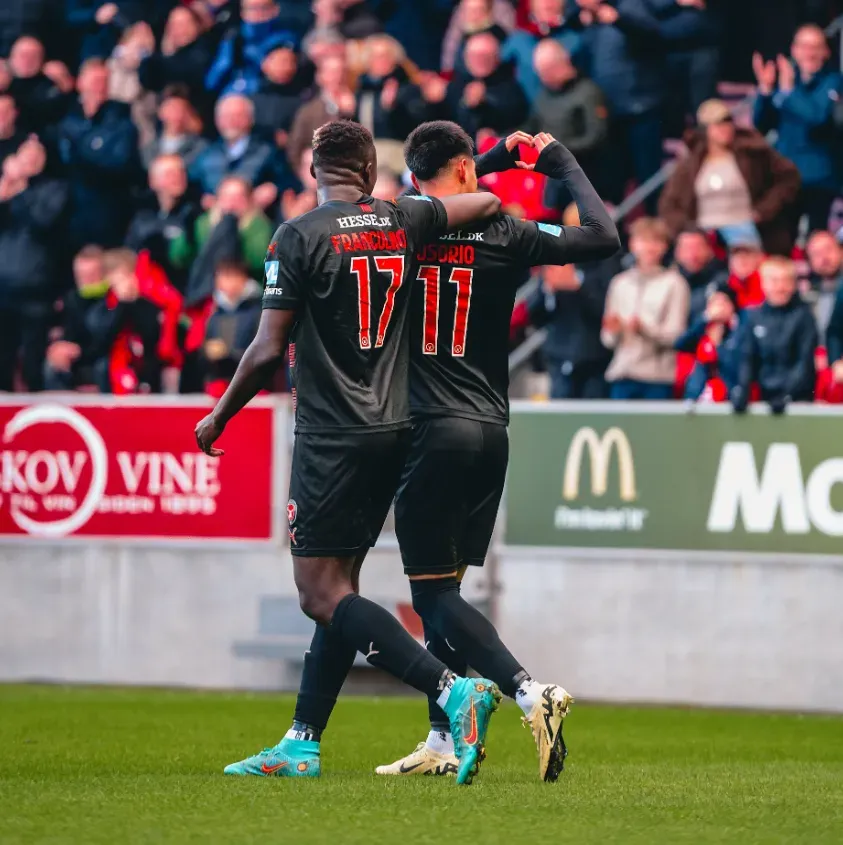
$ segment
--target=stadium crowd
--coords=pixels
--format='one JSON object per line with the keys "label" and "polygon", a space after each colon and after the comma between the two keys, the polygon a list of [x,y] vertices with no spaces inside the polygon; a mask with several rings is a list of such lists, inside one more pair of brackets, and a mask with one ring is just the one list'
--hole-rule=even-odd
{"label": "stadium crowd", "polygon": [[[537,268],[538,284],[513,314],[513,339],[540,325],[548,330],[542,356],[555,398],[730,400],[738,411],[758,397],[780,411],[790,401],[843,402],[843,250],[832,222],[843,183],[843,83],[822,28],[842,9],[832,0],[779,0],[773,16],[762,0],[453,0],[148,0],[8,0],[0,5],[0,183],[0,390],[83,390],[119,393],[171,391],[221,393],[254,334],[259,316],[264,253],[276,224],[316,207],[309,143],[317,126],[339,115],[361,121],[376,137],[380,167],[376,195],[391,199],[407,184],[401,144],[411,128],[428,119],[454,119],[471,132],[482,152],[511,130],[548,131],[572,150],[609,204],[615,205],[669,160],[667,138],[685,139],[664,190],[650,194],[625,228],[629,254],[593,265]],[[578,222],[563,185],[514,169],[484,179],[511,215],[544,221]],[[724,79],[752,83],[753,105],[747,119],[717,95]]]}

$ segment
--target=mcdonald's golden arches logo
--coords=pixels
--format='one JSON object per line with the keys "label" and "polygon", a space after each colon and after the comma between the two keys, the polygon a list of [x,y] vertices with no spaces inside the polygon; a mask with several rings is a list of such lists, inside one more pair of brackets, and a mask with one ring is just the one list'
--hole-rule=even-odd
{"label": "mcdonald's golden arches logo", "polygon": [[567,453],[562,486],[562,498],[567,501],[575,501],[579,497],[583,455],[586,448],[589,452],[592,494],[596,497],[603,497],[607,492],[611,457],[613,452],[617,453],[619,473],[619,492],[620,500],[627,503],[635,501],[637,497],[633,450],[624,431],[618,427],[611,427],[601,437],[592,427],[582,427],[574,434]]}

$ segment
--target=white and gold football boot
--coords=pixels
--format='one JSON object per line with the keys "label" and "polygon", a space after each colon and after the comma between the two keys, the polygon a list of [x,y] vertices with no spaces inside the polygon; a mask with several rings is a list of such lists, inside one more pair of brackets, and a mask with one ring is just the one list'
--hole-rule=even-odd
{"label": "white and gold football boot", "polygon": [[567,751],[562,732],[563,722],[574,700],[566,690],[556,685],[546,685],[541,691],[540,697],[534,704],[529,714],[522,718],[523,725],[530,727],[537,746],[539,757],[539,775],[544,782],[555,782],[563,769]]}
{"label": "white and gold football boot", "polygon": [[389,765],[379,766],[375,769],[378,775],[419,775],[436,776],[455,775],[458,770],[459,761],[453,753],[441,754],[429,748],[425,742],[421,742],[412,753],[400,759]]}

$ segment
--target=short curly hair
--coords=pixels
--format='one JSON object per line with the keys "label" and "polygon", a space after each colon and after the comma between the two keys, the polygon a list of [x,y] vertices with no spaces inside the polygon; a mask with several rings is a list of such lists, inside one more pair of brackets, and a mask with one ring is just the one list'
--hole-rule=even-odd
{"label": "short curly hair", "polygon": [[321,126],[315,131],[312,143],[314,168],[318,170],[326,168],[343,169],[361,173],[368,164],[375,159],[375,147],[373,138],[369,130],[355,121],[342,119],[331,121]]}
{"label": "short curly hair", "polygon": [[461,155],[473,157],[473,143],[467,132],[458,124],[448,121],[431,121],[420,125],[411,132],[405,143],[404,150],[405,160],[411,172],[421,181],[433,179],[454,158]]}

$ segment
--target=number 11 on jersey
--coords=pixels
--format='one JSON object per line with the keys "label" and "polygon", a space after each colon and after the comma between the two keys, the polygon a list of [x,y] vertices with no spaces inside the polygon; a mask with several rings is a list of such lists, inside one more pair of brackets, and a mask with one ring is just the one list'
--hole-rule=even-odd
{"label": "number 11 on jersey", "polygon": [[[419,268],[418,280],[424,282],[424,310],[423,353],[429,355],[436,355],[438,350],[439,310],[441,269],[438,265],[424,265]],[[473,278],[473,269],[461,268],[453,268],[449,281],[457,286],[457,291],[451,349],[451,354],[456,357],[464,357]]]}

